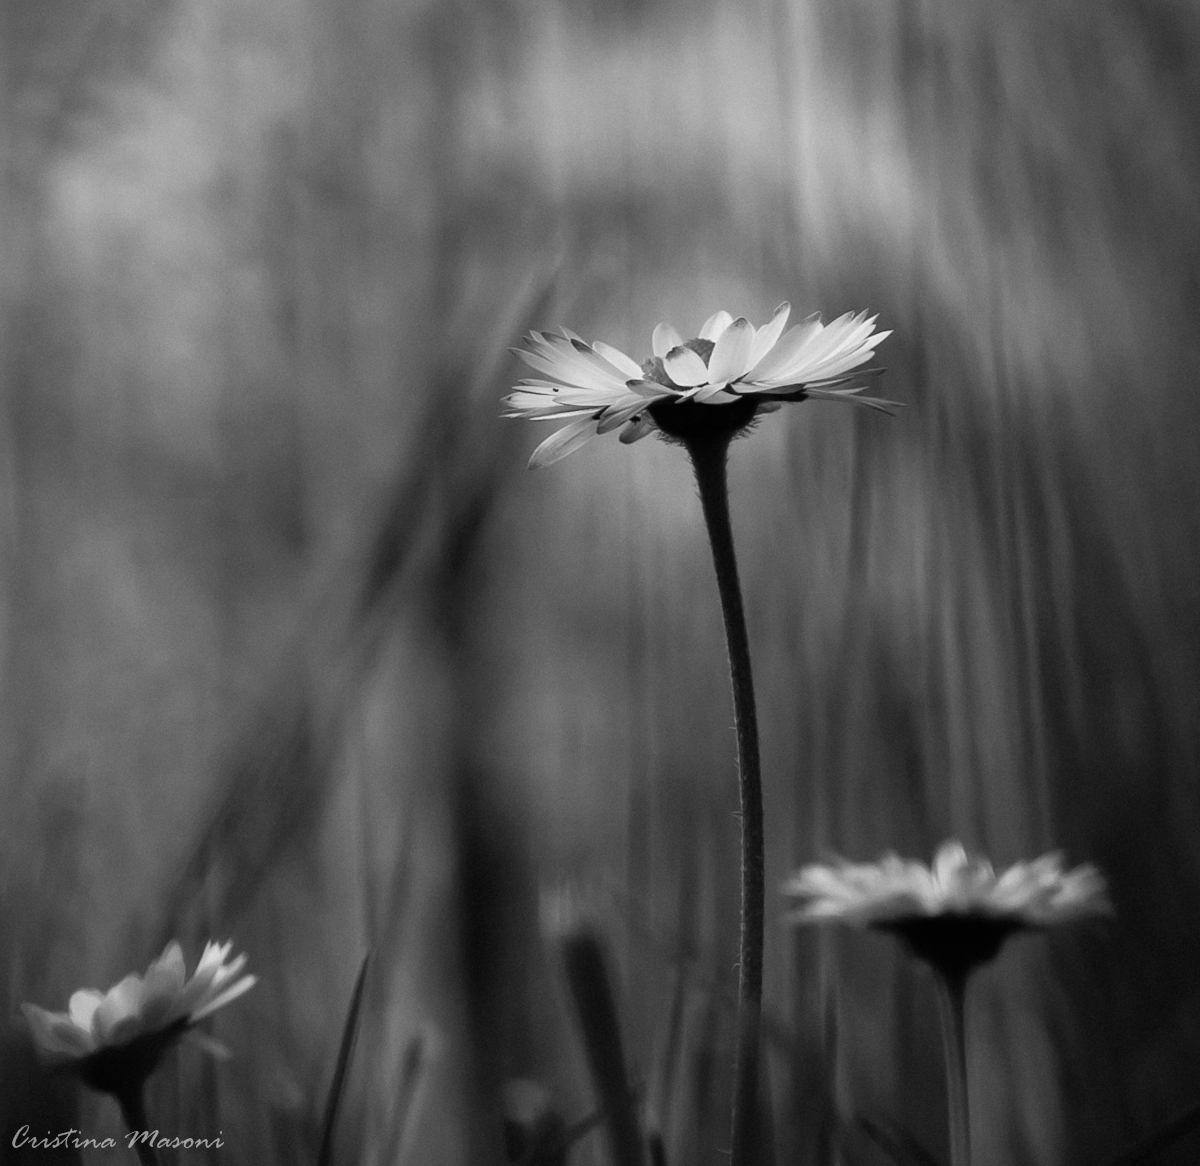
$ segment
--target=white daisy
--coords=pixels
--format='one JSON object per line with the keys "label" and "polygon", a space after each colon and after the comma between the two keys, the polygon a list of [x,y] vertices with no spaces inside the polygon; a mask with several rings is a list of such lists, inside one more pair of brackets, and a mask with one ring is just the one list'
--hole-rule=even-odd
{"label": "white daisy", "polygon": [[777,408],[782,401],[815,398],[846,401],[891,413],[898,403],[858,396],[864,385],[838,388],[877,369],[850,374],[872,358],[875,347],[892,333],[874,331],[875,317],[847,313],[825,327],[816,314],[784,332],[791,305],[783,303],[761,329],[722,310],[709,317],[695,339],[685,341],[671,325],[660,323],[651,335],[653,356],[641,364],[604,342],[587,343],[564,328],[561,335],[533,332],[528,339],[529,348],[513,350],[542,377],[522,380],[505,399],[509,417],[571,420],[535,450],[530,467],[545,466],[568,455],[594,436],[621,428],[620,441],[629,444],[655,431],[684,440],[703,427],[730,433],[744,429],[757,413]]}
{"label": "white daisy", "polygon": [[191,978],[187,978],[182,950],[173,940],[142,976],[130,974],[106,992],[83,988],[72,995],[66,1012],[52,1012],[27,1002],[22,1006],[40,1056],[52,1065],[77,1067],[85,1080],[120,1078],[125,1070],[151,1070],[167,1046],[194,1024],[248,991],[256,982],[255,975],[238,976],[247,961],[244,953],[227,963],[233,944],[208,943]]}
{"label": "white daisy", "polygon": [[994,958],[1005,938],[1017,931],[1044,928],[1112,912],[1102,875],[1090,863],[1064,872],[1060,853],[1053,853],[1011,866],[998,876],[986,858],[969,856],[959,841],[948,841],[939,848],[931,867],[890,853],[874,864],[858,864],[839,859],[834,863],[807,865],[784,885],[784,893],[796,902],[790,918],[797,923],[834,922],[893,931],[903,937],[918,956],[940,967],[956,966],[962,971]]}

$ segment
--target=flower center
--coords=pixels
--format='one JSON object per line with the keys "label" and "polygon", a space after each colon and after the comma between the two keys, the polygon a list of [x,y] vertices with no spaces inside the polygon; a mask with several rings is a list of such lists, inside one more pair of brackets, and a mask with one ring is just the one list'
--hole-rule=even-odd
{"label": "flower center", "polygon": [[[685,388],[676,384],[667,373],[662,358],[658,357],[649,357],[642,362],[642,370],[646,380],[661,384],[673,388]],[[685,342],[683,346],[690,349],[701,357],[707,367],[714,345],[712,341],[697,338]]]}
{"label": "flower center", "polygon": [[[663,435],[683,442],[732,437],[746,429],[752,421],[759,402],[758,398],[750,395],[740,395],[737,401],[720,404],[699,403],[694,400],[678,401],[668,399],[651,404],[647,410]],[[675,389],[684,387],[675,384],[667,373],[662,358],[655,357],[644,360],[642,367],[646,379]],[[685,342],[684,347],[691,349],[707,364],[715,344],[707,339],[695,338]]]}

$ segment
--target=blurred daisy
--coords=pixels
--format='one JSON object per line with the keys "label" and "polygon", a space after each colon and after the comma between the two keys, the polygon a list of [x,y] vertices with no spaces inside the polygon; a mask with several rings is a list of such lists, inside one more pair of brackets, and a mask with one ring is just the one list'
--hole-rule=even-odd
{"label": "blurred daisy", "polygon": [[566,1124],[549,1091],[540,1083],[528,1078],[516,1078],[505,1082],[501,1091],[504,1137],[507,1161],[514,1163],[542,1162],[550,1166],[566,1166],[570,1142]]}
{"label": "blurred daisy", "polygon": [[1015,864],[998,875],[986,858],[969,856],[959,841],[948,841],[939,848],[931,867],[890,854],[874,864],[859,864],[840,859],[831,865],[808,865],[784,885],[784,892],[797,903],[789,918],[800,923],[831,921],[891,931],[901,935],[917,955],[943,970],[964,972],[993,958],[1009,934],[1111,913],[1103,876],[1090,864],[1065,872],[1058,852]]}
{"label": "blurred daisy", "polygon": [[948,841],[939,848],[931,867],[890,854],[874,864],[856,864],[841,859],[831,865],[808,865],[784,885],[784,892],[797,902],[791,918],[798,923],[833,921],[890,931],[902,936],[913,953],[932,968],[937,989],[945,1062],[951,1166],[971,1166],[971,1144],[965,994],[971,972],[994,959],[1008,935],[1111,913],[1104,880],[1091,864],[1064,871],[1060,854],[1052,853],[1028,862],[1018,862],[999,875],[985,858],[969,856],[959,841]]}
{"label": "blurred daisy", "polygon": [[721,310],[707,320],[696,338],[685,340],[670,324],[660,323],[652,334],[652,356],[640,365],[620,351],[600,341],[589,344],[564,328],[561,335],[533,332],[528,339],[529,348],[513,350],[541,376],[521,381],[505,400],[509,417],[571,421],[536,448],[529,466],[542,467],[568,455],[594,436],[620,429],[620,440],[628,444],[654,432],[683,441],[707,431],[732,434],[745,429],[758,413],[778,408],[782,401],[815,398],[844,401],[888,412],[899,406],[893,402],[859,396],[864,386],[849,384],[860,376],[881,372],[877,368],[851,373],[872,358],[875,347],[892,333],[874,331],[875,316],[845,314],[825,327],[816,314],[784,332],[791,306],[784,302],[761,328]]}
{"label": "blurred daisy", "polygon": [[101,1091],[119,1094],[135,1086],[139,1088],[169,1047],[199,1021],[248,991],[256,982],[254,975],[240,975],[247,958],[243,953],[227,963],[233,944],[208,943],[192,976],[188,979],[180,943],[172,941],[141,977],[132,973],[106,992],[85,988],[72,994],[66,1012],[52,1012],[27,1002],[22,1007],[41,1058],[50,1065],[76,1069],[86,1083]]}

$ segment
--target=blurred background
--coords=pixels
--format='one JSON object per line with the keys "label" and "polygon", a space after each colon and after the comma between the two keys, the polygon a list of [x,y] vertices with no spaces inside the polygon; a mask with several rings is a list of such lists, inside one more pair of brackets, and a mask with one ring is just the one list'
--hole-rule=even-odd
{"label": "blurred background", "polygon": [[[905,0],[563,0],[5,0],[1,8],[0,400],[0,1000],[3,1160],[80,1160],[10,1147],[15,1128],[119,1135],[116,1106],[39,1071],[16,1009],[25,1000],[60,1009],[77,986],[109,986],[180,936],[192,964],[206,939],[233,937],[261,983],[212,1024],[235,1058],[220,1066],[184,1045],[153,1081],[150,1114],[164,1130],[224,1137],[224,1163],[312,1162],[355,974],[372,950],[334,1160],[372,1164],[504,1162],[500,1120],[505,1082],[537,1081],[568,1125],[597,1109],[560,968],[538,922],[548,890],[582,896],[607,947],[632,1077],[673,1163],[719,1163],[726,1145],[737,900],[735,747],[719,611],[694,485],[680,449],[601,440],[542,473],[523,468],[544,428],[500,419],[500,398],[522,372],[508,351],[526,329],[564,325],[642,358],[659,319],[690,335],[718,307],[760,322],[786,297],[798,314],[879,311],[884,395],[910,405],[896,420],[821,402],[787,407],[732,449],[730,487],[758,681],[768,827],[767,1070],[777,1163],[859,1166],[945,1154],[942,1072],[931,983],[882,936],[790,934],[776,887],[796,865],[829,856],[929,855],[952,833],[1004,864],[1054,848],[1104,869],[1117,910],[1112,923],[1014,943],[975,981],[969,1016],[977,1166],[1102,1166],[1185,1115],[1180,1137],[1146,1162],[1195,1162],[1200,1133],[1182,1130],[1200,1098],[1200,574],[1200,338],[1200,16],[1166,0],[1097,7]],[[576,1143],[572,1163],[608,1161],[594,1132]]]}

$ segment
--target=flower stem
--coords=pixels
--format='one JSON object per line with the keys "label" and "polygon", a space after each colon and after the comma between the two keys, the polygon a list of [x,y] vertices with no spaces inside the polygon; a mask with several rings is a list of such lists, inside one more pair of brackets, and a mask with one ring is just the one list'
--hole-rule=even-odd
{"label": "flower stem", "polygon": [[951,1166],[971,1166],[964,1004],[967,975],[962,972],[949,972],[936,970],[939,1008],[945,1058]]}
{"label": "flower stem", "polygon": [[125,1123],[129,1130],[141,1166],[159,1166],[159,1158],[155,1149],[143,1136],[150,1132],[144,1101],[143,1088],[140,1083],[116,1095]]}
{"label": "flower stem", "polygon": [[730,520],[726,468],[730,435],[720,434],[689,438],[684,442],[692,460],[712,551],[723,616],[731,674],[738,753],[741,832],[741,898],[737,1040],[735,1064],[730,1166],[751,1166],[758,1156],[758,1071],[764,935],[764,831],[758,736],[750,653]]}

